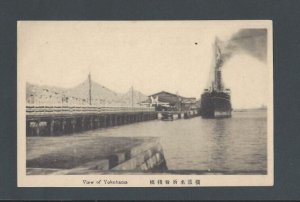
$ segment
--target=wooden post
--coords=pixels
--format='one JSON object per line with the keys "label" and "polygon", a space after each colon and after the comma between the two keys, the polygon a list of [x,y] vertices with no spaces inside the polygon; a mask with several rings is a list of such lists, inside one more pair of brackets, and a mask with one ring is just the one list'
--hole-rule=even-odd
{"label": "wooden post", "polygon": [[113,116],[111,115],[109,115],[110,119],[110,123],[109,126],[113,126]]}
{"label": "wooden post", "polygon": [[104,118],[104,125],[102,126],[107,127],[107,116],[105,114],[103,120]]}
{"label": "wooden post", "polygon": [[40,134],[40,121],[36,121],[36,135],[39,136]]}
{"label": "wooden post", "polygon": [[31,132],[30,121],[26,121],[26,136],[28,136],[32,135]]}
{"label": "wooden post", "polygon": [[84,131],[85,129],[85,119],[86,118],[82,117],[81,122],[81,131]]}
{"label": "wooden post", "polygon": [[64,118],[61,122],[62,126],[62,134],[65,134],[66,120]]}
{"label": "wooden post", "polygon": [[91,117],[90,120],[90,129],[93,129],[93,117]]}
{"label": "wooden post", "polygon": [[50,135],[53,136],[54,134],[54,119],[51,119],[50,122]]}
{"label": "wooden post", "polygon": [[126,124],[127,124],[127,118],[126,114],[124,114],[123,119],[123,123]]}
{"label": "wooden post", "polygon": [[118,119],[117,123],[118,121],[118,125],[121,125],[121,117],[122,119],[121,115],[119,115],[117,121]]}
{"label": "wooden post", "polygon": [[77,123],[76,118],[73,118],[71,121],[72,129],[72,133],[75,133],[76,123]]}
{"label": "wooden post", "polygon": [[100,128],[101,122],[100,121],[100,117],[96,117],[96,120],[97,126],[95,127]]}
{"label": "wooden post", "polygon": [[118,116],[116,114],[115,119],[115,125],[118,125]]}

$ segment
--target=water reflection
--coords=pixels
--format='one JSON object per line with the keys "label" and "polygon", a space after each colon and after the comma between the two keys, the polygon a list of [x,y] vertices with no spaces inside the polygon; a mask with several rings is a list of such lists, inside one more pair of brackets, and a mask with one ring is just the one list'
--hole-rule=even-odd
{"label": "water reflection", "polygon": [[213,122],[213,124],[212,133],[210,142],[212,143],[211,152],[210,169],[211,171],[222,168],[222,170],[226,169],[226,164],[228,155],[228,151],[227,153],[229,134],[227,133],[228,125],[226,128],[225,125],[226,119],[218,119]]}
{"label": "water reflection", "polygon": [[89,135],[120,136],[132,137],[143,136],[153,136],[160,137],[160,141],[163,147],[169,170],[189,170],[217,172],[233,174],[246,173],[244,172],[255,173],[265,173],[267,169],[266,157],[267,151],[267,143],[266,139],[267,135],[267,120],[265,111],[260,112],[246,112],[234,113],[232,118],[228,119],[203,119],[199,117],[186,120],[166,121],[157,121],[144,122],[107,129],[103,129],[87,132]]}

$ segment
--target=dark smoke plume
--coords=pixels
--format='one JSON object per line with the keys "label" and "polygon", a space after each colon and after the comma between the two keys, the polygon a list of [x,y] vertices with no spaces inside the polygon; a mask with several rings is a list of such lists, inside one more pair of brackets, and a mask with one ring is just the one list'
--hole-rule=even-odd
{"label": "dark smoke plume", "polygon": [[230,58],[234,55],[240,52],[244,52],[251,55],[261,61],[266,62],[267,52],[267,29],[242,29],[239,31],[231,37],[231,39],[223,44],[223,47],[219,47],[220,51],[220,58],[221,60],[219,65],[221,66]]}
{"label": "dark smoke plume", "polygon": [[214,80],[214,74],[215,69],[221,67],[231,58],[235,55],[239,53],[246,53],[263,62],[266,62],[267,56],[267,29],[241,29],[236,33],[227,41],[221,41],[216,37],[215,45],[216,57],[210,70],[207,86],[210,86],[212,81]]}

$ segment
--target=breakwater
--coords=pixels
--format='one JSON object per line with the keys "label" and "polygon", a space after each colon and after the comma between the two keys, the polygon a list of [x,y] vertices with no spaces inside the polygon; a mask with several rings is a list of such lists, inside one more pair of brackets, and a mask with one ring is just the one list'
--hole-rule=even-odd
{"label": "breakwater", "polygon": [[[161,146],[158,138],[152,137],[118,137],[96,136],[91,136],[88,138],[82,135],[78,135],[74,136],[46,137],[27,137],[27,159],[26,163],[27,171],[27,175],[45,175],[49,174],[54,175],[69,175],[111,173],[123,171],[130,172],[162,172],[167,171],[167,166],[162,146]],[[66,144],[67,140],[70,144]]]}

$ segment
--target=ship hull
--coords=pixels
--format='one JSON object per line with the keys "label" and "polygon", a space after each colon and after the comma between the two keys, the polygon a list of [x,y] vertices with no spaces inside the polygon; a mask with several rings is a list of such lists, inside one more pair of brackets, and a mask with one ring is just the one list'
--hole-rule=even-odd
{"label": "ship hull", "polygon": [[206,92],[202,94],[201,99],[201,114],[203,118],[227,118],[231,117],[231,113],[232,111],[230,94],[229,94],[225,92],[218,92],[215,91],[211,92]]}

